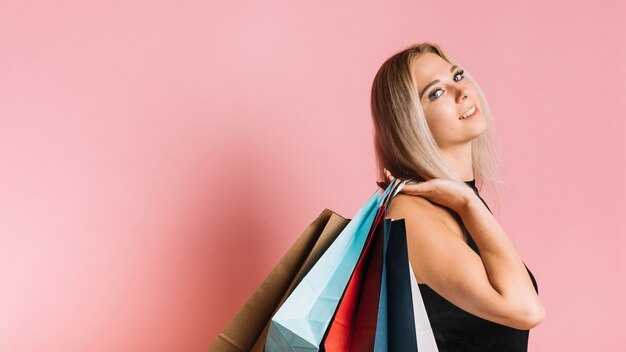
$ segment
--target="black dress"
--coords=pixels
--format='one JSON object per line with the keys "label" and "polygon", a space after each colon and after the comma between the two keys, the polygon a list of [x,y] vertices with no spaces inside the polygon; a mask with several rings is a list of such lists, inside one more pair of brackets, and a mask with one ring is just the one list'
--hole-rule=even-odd
{"label": "black dress", "polygon": [[[425,284],[418,284],[439,352],[461,351],[466,352],[479,351],[510,352],[527,351],[529,330],[520,330],[486,320],[463,310],[441,296]],[[468,244],[476,253],[480,255],[478,247],[465,227],[461,226],[467,237]],[[475,180],[466,181],[487,207],[491,211],[480,195],[475,185]],[[535,279],[530,270],[526,267],[535,289],[538,294],[538,288]],[[453,212],[455,216],[461,225],[460,217]]]}

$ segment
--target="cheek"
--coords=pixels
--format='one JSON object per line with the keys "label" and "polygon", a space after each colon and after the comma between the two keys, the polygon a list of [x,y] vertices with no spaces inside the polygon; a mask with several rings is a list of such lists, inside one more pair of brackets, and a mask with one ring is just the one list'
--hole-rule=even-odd
{"label": "cheek", "polygon": [[427,120],[428,120],[434,124],[446,124],[458,117],[455,109],[454,108],[453,104],[439,104],[430,108],[427,113]]}
{"label": "cheek", "polygon": [[445,133],[449,125],[446,121],[445,114],[441,110],[435,109],[431,109],[426,115],[426,119],[429,128],[436,139],[440,134]]}
{"label": "cheek", "polygon": [[456,118],[457,112],[455,109],[454,103],[449,103],[451,104],[446,104],[441,106],[440,110],[440,114],[441,116],[445,116],[445,118]]}
{"label": "cheek", "polygon": [[432,134],[439,143],[444,143],[443,141],[447,139],[453,133],[457,130],[458,126],[456,123],[458,118],[457,112],[454,108],[454,104],[449,103],[445,103],[434,106],[430,106],[427,111],[425,109],[427,123]]}

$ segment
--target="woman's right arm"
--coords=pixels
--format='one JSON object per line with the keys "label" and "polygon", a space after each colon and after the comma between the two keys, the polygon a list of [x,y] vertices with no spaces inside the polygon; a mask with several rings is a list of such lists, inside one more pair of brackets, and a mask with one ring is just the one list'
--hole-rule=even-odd
{"label": "woman's right arm", "polygon": [[481,258],[492,287],[502,298],[512,306],[518,306],[522,315],[531,327],[540,323],[545,317],[545,310],[536,292],[525,265],[507,235],[494,216],[476,195],[472,194],[467,200],[466,204],[457,211],[465,226],[471,234],[479,249]]}
{"label": "woman's right arm", "polygon": [[416,276],[439,294],[463,310],[490,321],[522,330],[527,330],[539,324],[545,316],[544,308],[536,294],[530,278],[522,261],[495,218],[476,196],[479,204],[470,198],[465,206],[457,211],[480,249],[480,256],[475,252],[456,234],[448,226],[440,212],[426,199],[420,196],[398,194],[390,205],[385,217],[397,219],[404,218],[406,227],[410,261]]}

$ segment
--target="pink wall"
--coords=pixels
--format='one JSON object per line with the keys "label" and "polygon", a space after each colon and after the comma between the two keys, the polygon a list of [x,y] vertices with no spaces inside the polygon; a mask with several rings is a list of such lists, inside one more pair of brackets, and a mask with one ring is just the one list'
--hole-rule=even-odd
{"label": "pink wall", "polygon": [[0,6],[0,351],[204,351],[304,228],[327,206],[349,218],[376,189],[368,91],[377,68],[393,52],[414,42],[429,40],[441,44],[474,75],[486,93],[497,121],[506,176],[511,186],[497,215],[537,280],[548,318],[530,333],[530,351],[614,351],[626,347],[623,326],[626,267],[625,165],[626,99],[626,4],[620,1],[499,2],[483,3],[437,2],[349,3],[274,1],[253,2],[173,1],[5,1]]}

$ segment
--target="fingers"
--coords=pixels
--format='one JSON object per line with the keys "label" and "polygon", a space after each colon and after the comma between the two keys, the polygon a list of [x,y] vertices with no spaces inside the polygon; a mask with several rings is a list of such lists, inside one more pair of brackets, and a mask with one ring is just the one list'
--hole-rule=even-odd
{"label": "fingers", "polygon": [[430,195],[433,189],[433,184],[427,181],[423,181],[425,182],[412,183],[414,182],[408,183],[406,183],[402,190],[403,191],[408,194],[415,195],[426,196]]}
{"label": "fingers", "polygon": [[[425,193],[427,193],[431,190],[432,186],[429,182],[421,182],[407,181],[403,187],[400,191],[400,193],[405,193],[409,194],[418,195]],[[383,189],[386,189],[390,183],[394,180],[394,176],[392,175],[390,171],[384,168],[385,181],[376,181],[377,185]]]}
{"label": "fingers", "polygon": [[394,178],[390,172],[385,168],[384,169],[384,180],[382,181],[376,181],[376,184],[381,188],[384,190],[385,190]]}
{"label": "fingers", "polygon": [[[432,193],[434,185],[431,182],[425,181],[418,182],[414,181],[407,181],[400,191],[400,193],[404,193],[414,195],[429,195]],[[384,168],[385,181],[377,181],[377,183],[380,187],[384,189],[394,180],[394,176],[392,175],[390,171]]]}
{"label": "fingers", "polygon": [[384,173],[388,181],[394,180],[392,179],[394,178],[390,172],[390,171],[385,168],[384,169]]}

